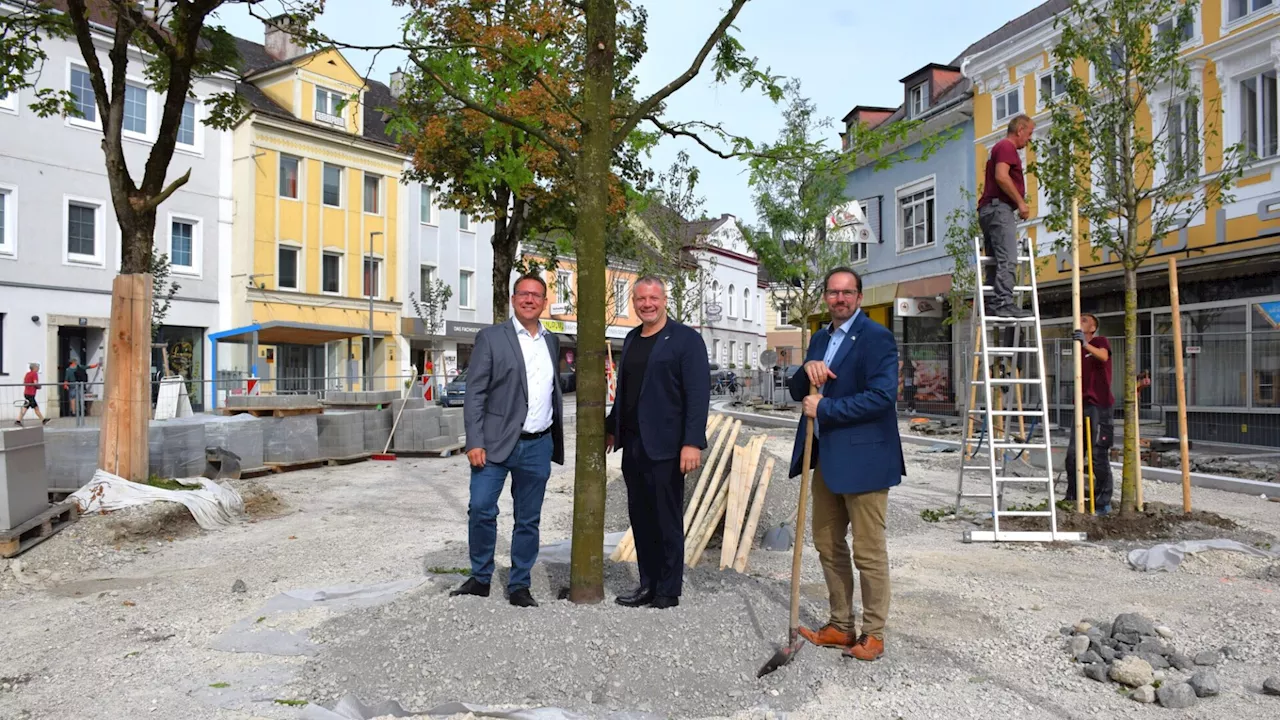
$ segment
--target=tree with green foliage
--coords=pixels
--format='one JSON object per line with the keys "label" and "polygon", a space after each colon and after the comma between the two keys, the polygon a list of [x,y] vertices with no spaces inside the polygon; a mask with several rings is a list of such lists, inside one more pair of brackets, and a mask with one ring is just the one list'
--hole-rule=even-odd
{"label": "tree with green foliage", "polygon": [[1247,149],[1241,144],[1207,157],[1203,151],[1220,132],[1222,107],[1201,97],[1193,58],[1183,51],[1182,29],[1195,21],[1198,0],[1075,0],[1054,22],[1061,36],[1052,52],[1053,66],[1066,91],[1047,102],[1050,116],[1045,140],[1036,145],[1036,161],[1027,168],[1046,188],[1050,207],[1044,217],[1047,229],[1064,234],[1061,243],[1069,244],[1072,200],[1078,201],[1082,258],[1091,250],[1096,262],[1119,261],[1123,269],[1125,318],[1124,417],[1124,462],[1120,510],[1122,516],[1135,512],[1139,468],[1135,465],[1138,416],[1135,394],[1138,332],[1138,270],[1168,235],[1188,225],[1197,215],[1232,202],[1230,191],[1247,164]]}
{"label": "tree with green foliage", "polygon": [[708,259],[705,266],[695,253],[703,246],[704,240],[691,234],[690,221],[702,217],[705,199],[697,194],[699,169],[689,164],[689,154],[681,150],[671,166],[657,177],[655,185],[636,199],[634,211],[649,251],[640,254],[640,274],[661,276],[668,281],[668,314],[679,322],[688,323],[697,319],[702,308],[706,282],[714,257]]}

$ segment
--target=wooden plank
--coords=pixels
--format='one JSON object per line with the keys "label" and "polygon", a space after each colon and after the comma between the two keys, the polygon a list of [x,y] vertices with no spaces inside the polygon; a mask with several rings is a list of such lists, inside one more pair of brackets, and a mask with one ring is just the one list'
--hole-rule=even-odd
{"label": "wooden plank", "polygon": [[321,459],[281,463],[279,462],[265,462],[264,464],[272,473],[280,473],[305,469],[313,469],[321,467],[325,465],[326,461]]}
{"label": "wooden plank", "polygon": [[702,524],[714,503],[714,499],[727,485],[729,473],[725,467],[732,455],[732,451],[737,448],[736,440],[742,425],[741,421],[734,420],[727,442],[726,449],[722,455],[709,481],[709,485],[706,493],[700,502],[691,522],[691,528],[697,528]]}
{"label": "wooden plank", "polygon": [[737,498],[731,505],[727,513],[724,533],[725,539],[722,548],[720,568],[732,567],[736,558],[752,490],[761,452],[764,444],[764,435],[754,438],[744,452],[745,467],[739,478],[736,494]]}
{"label": "wooden plank", "polygon": [[701,473],[693,495],[685,512],[683,520],[683,529],[687,538],[694,519],[700,506],[705,503],[705,496],[713,492],[712,485],[729,452],[728,448],[732,448],[737,432],[736,428],[740,428],[742,422],[731,419],[722,426],[706,464]]}
{"label": "wooden plank", "polygon": [[340,466],[368,460],[373,455],[370,453],[359,453],[353,455],[341,457],[325,459],[325,463],[329,466]]}
{"label": "wooden plank", "polygon": [[734,446],[733,451],[733,459],[727,478],[721,484],[708,509],[700,521],[695,522],[697,542],[691,547],[686,547],[686,562],[691,567],[695,567],[726,510],[728,502],[729,490],[732,484],[736,479],[735,474],[742,471],[744,448]]}
{"label": "wooden plank", "polygon": [[65,527],[78,519],[78,505],[73,501],[54,505],[35,517],[12,529],[0,532],[0,558],[10,558],[18,555],[54,535]]}
{"label": "wooden plank", "polygon": [[610,556],[610,560],[616,562],[622,561],[622,558],[625,553],[628,546],[633,544],[633,530],[629,528],[621,539],[613,552]]}
{"label": "wooden plank", "polygon": [[754,540],[775,463],[775,458],[771,456],[767,460],[760,480],[755,493],[755,499],[746,524],[733,565],[734,569],[739,572],[744,572]]}
{"label": "wooden plank", "polygon": [[750,440],[745,448],[734,448],[733,465],[729,478],[726,496],[726,513],[721,552],[721,566],[723,567],[726,558],[731,558],[736,551],[736,544],[732,529],[732,519],[740,503],[742,482],[749,466],[749,455],[754,445],[754,440]]}

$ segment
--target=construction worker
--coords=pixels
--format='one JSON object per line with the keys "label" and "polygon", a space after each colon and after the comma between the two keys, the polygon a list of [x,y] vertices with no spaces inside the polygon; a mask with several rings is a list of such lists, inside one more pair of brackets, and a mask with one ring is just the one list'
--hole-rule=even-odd
{"label": "construction worker", "polygon": [[983,191],[978,204],[979,221],[984,237],[985,254],[995,263],[986,268],[985,283],[992,286],[992,301],[986,308],[986,316],[995,319],[1019,319],[1029,317],[1030,312],[1015,305],[1013,295],[1018,255],[1017,223],[1030,217],[1030,209],[1024,198],[1026,194],[1022,163],[1019,153],[1029,142],[1035,127],[1034,121],[1026,115],[1018,115],[1009,122],[1006,137],[993,146],[986,165]]}
{"label": "construction worker", "polygon": [[[1079,410],[1088,421],[1092,449],[1094,481],[1093,485],[1094,507],[1101,516],[1111,512],[1113,482],[1110,460],[1110,450],[1114,439],[1111,348],[1108,339],[1098,334],[1098,318],[1085,312],[1080,319],[1081,329],[1074,331],[1073,338],[1079,345],[1084,355],[1082,359],[1082,399],[1084,407]],[[1076,502],[1075,434],[1073,422],[1073,431],[1066,455],[1067,488],[1064,497],[1071,502]],[[1085,492],[1088,498],[1089,487],[1086,481]]]}

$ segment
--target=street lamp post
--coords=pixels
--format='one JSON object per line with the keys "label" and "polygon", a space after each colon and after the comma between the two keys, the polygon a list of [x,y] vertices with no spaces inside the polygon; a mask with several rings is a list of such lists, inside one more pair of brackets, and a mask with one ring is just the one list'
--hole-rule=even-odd
{"label": "street lamp post", "polygon": [[365,389],[369,390],[373,382],[373,369],[371,361],[374,347],[374,288],[375,282],[373,260],[373,237],[383,235],[383,231],[371,231],[370,235],[369,252],[367,257],[364,275],[365,279],[365,288],[369,301],[369,316],[368,349],[364,359],[366,371]]}

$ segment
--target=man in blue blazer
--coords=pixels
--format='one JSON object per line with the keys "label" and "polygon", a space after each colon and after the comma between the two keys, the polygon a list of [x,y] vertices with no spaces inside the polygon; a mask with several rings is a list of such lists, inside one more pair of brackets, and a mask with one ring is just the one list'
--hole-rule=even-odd
{"label": "man in blue blazer", "polygon": [[684,552],[683,503],[685,474],[698,468],[706,441],[705,434],[710,402],[710,373],[705,343],[695,330],[667,317],[665,283],[655,276],[638,278],[632,290],[632,303],[643,324],[630,332],[623,344],[615,402],[607,420],[607,447],[623,449],[622,469],[628,496],[628,509],[636,549],[640,586],[635,592],[615,598],[618,604],[629,607],[649,606],[660,609],[678,606],[682,585]]}
{"label": "man in blue blazer", "polygon": [[[861,314],[861,279],[854,270],[842,267],[830,271],[824,280],[824,298],[833,322],[813,334],[803,370],[788,380],[792,398],[803,403],[804,417],[797,431],[790,472],[792,478],[801,472],[806,423],[815,422],[812,533],[829,591],[830,621],[818,631],[801,627],[800,634],[816,645],[845,648],[844,655],[871,662],[883,654],[885,625],[890,602],[889,567],[885,531],[888,489],[900,483],[905,469],[895,409],[898,383],[898,352],[892,332]],[[855,633],[853,564],[860,572],[863,619],[861,633]],[[846,538],[851,526],[853,539],[852,562]],[[810,385],[819,387],[819,393],[810,394]]]}

